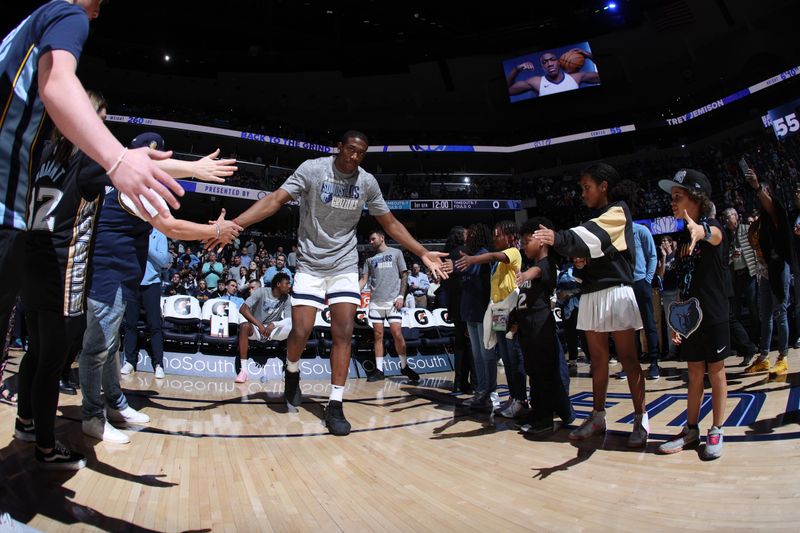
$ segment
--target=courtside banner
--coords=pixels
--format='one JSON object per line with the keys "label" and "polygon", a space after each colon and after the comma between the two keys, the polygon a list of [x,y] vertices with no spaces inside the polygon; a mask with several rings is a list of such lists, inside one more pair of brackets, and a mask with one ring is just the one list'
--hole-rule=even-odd
{"label": "courtside banner", "polygon": [[[164,351],[164,371],[168,375],[196,376],[200,377],[233,379],[236,375],[234,356],[217,356],[198,353],[192,354]],[[283,362],[277,358],[270,358],[263,365],[251,358],[242,364],[252,381],[283,380]],[[331,366],[330,359],[317,357],[312,359],[300,359],[300,366],[301,379],[312,380],[329,380],[331,375]],[[155,372],[150,358],[145,349],[140,349],[137,367],[137,371]],[[351,360],[348,373],[349,378],[359,378],[355,363]],[[124,355],[120,352],[120,362],[124,364]]]}
{"label": "courtside banner", "polygon": [[[451,358],[447,353],[433,355],[417,355],[408,357],[408,364],[410,368],[421,374],[444,372],[448,372],[452,371]],[[383,369],[385,376],[401,376],[399,357],[394,356],[384,355]],[[351,364],[354,360],[360,375],[364,377],[375,371],[375,363],[373,358],[362,360],[360,357],[351,359]]]}

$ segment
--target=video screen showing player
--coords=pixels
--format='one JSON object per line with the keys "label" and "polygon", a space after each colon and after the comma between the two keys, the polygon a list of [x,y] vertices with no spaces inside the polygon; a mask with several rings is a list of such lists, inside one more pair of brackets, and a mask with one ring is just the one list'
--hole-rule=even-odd
{"label": "video screen showing player", "polygon": [[503,65],[510,99],[512,103],[542,96],[570,91],[600,84],[600,77],[588,42],[584,42],[523,55],[503,61]]}

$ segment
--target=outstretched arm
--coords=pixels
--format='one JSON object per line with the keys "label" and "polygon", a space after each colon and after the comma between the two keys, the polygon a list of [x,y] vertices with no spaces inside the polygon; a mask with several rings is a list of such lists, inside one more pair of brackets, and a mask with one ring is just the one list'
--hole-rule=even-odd
{"label": "outstretched arm", "polygon": [[461,271],[465,271],[471,266],[479,264],[486,264],[495,261],[506,263],[510,262],[508,256],[502,252],[489,252],[473,256],[466,254],[462,251],[460,251],[461,257],[455,262],[454,266]]}
{"label": "outstretched arm", "polygon": [[247,228],[253,224],[261,221],[272,216],[285,204],[291,200],[291,197],[286,190],[280,188],[257,201],[243,213],[233,220],[243,228]]}
{"label": "outstretched arm", "polygon": [[421,258],[424,264],[427,266],[431,273],[442,279],[447,279],[448,275],[443,269],[443,265],[442,258],[447,256],[447,253],[429,251],[415,239],[411,235],[402,223],[397,220],[391,212],[375,217],[381,225],[385,232],[411,253]]}
{"label": "outstretched arm", "polygon": [[757,198],[760,204],[768,214],[773,226],[777,227],[778,223],[775,206],[772,197],[763,189],[759,183],[758,177],[754,170],[750,168],[745,175],[746,182],[755,190]]}
{"label": "outstretched arm", "polygon": [[212,224],[199,224],[180,219],[175,219],[171,214],[166,217],[160,215],[156,216],[151,220],[151,224],[168,237],[179,240],[190,240],[211,241],[218,243],[220,247],[234,240],[242,229],[236,222],[224,220],[225,210],[223,209],[218,219]]}
{"label": "outstretched arm", "polygon": [[40,95],[49,115],[60,131],[80,149],[107,171],[115,187],[129,197],[134,205],[148,221],[151,217],[140,201],[140,194],[158,209],[159,213],[166,215],[169,209],[158,201],[159,196],[171,206],[177,209],[179,204],[174,195],[181,196],[185,193],[175,180],[156,166],[154,160],[169,158],[169,153],[143,148],[127,151],[103,124],[89,100],[83,87],[75,74],[77,60],[70,52],[63,50],[52,50],[43,54],[39,60],[38,81]]}
{"label": "outstretched arm", "polygon": [[200,159],[192,161],[188,161],[173,159],[169,159],[156,162],[157,166],[174,178],[184,178],[193,177],[203,181],[219,183],[225,183],[224,177],[229,177],[239,168],[235,166],[236,159],[216,159],[219,155],[220,151],[218,148],[216,151]]}

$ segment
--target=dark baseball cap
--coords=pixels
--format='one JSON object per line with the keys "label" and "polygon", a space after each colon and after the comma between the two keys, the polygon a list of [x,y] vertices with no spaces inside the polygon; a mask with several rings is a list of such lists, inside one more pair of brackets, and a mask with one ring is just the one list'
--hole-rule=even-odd
{"label": "dark baseball cap", "polygon": [[703,191],[710,196],[712,192],[711,184],[706,176],[702,173],[696,170],[690,169],[682,169],[677,171],[672,180],[666,179],[659,180],[659,187],[670,195],[673,187],[678,187],[686,189],[691,189]]}
{"label": "dark baseball cap", "polygon": [[146,132],[139,135],[132,140],[129,147],[133,149],[144,147],[148,147],[157,150],[163,151],[165,147],[165,141],[159,134],[152,132]]}

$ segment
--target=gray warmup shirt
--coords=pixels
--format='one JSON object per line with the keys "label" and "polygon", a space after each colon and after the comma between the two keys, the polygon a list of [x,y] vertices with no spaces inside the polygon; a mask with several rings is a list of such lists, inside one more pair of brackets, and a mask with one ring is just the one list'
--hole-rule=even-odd
{"label": "gray warmup shirt", "polygon": [[401,282],[401,274],[407,270],[406,264],[401,250],[389,247],[383,252],[379,252],[365,261],[364,270],[368,275],[371,292],[370,299],[370,305],[381,308],[386,308],[392,306],[397,296],[402,296],[400,292]]}
{"label": "gray warmup shirt", "polygon": [[389,209],[383,197],[375,177],[360,167],[352,176],[345,175],[334,168],[334,156],[304,161],[281,187],[294,199],[300,201],[300,219],[298,233],[298,271],[319,277],[358,272],[358,254],[356,246],[356,227],[366,204],[370,215],[377,216],[389,213]]}
{"label": "gray warmup shirt", "polygon": [[273,297],[271,288],[264,287],[260,287],[247,298],[245,303],[248,307],[255,318],[263,324],[267,324],[271,322],[276,322],[288,317],[291,315],[291,298],[288,294],[285,298],[277,298]]}

